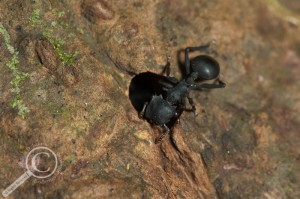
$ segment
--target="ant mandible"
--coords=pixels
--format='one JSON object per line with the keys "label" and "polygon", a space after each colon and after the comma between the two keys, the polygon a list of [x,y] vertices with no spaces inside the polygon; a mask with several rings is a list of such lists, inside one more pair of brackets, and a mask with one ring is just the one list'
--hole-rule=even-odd
{"label": "ant mandible", "polygon": [[[168,83],[161,82],[166,92],[164,96],[160,95],[153,95],[149,102],[145,102],[142,110],[139,115],[140,117],[145,119],[154,124],[162,127],[164,131],[162,135],[158,137],[155,141],[156,144],[161,142],[162,140],[170,131],[169,127],[166,124],[172,119],[178,117],[180,112],[190,110],[186,108],[186,98],[190,104],[195,115],[196,109],[193,100],[189,95],[190,89],[200,89],[204,88],[206,89],[223,88],[227,85],[219,79],[220,69],[219,65],[217,61],[211,57],[206,55],[199,55],[192,59],[189,58],[189,53],[196,51],[202,51],[207,48],[208,48],[210,44],[201,46],[195,47],[189,47],[185,48],[185,59],[184,66],[185,64],[186,77],[179,81],[179,80],[174,77],[170,77],[170,65],[169,61],[165,67],[166,76]],[[213,80],[215,79],[217,83],[207,84],[209,83],[202,83],[207,80]]]}

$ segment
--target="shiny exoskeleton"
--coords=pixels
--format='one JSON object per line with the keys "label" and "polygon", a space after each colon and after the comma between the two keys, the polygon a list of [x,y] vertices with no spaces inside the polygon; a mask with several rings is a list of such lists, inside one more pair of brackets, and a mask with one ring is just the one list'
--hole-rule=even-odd
{"label": "shiny exoskeleton", "polygon": [[[150,101],[145,103],[141,112],[139,116],[156,125],[160,126],[164,129],[164,133],[156,139],[155,143],[159,143],[170,131],[169,127],[166,124],[176,117],[178,117],[181,112],[185,110],[192,110],[196,116],[196,108],[194,104],[193,100],[189,95],[190,89],[202,88],[206,89],[223,88],[227,85],[219,79],[220,69],[219,65],[217,61],[211,57],[206,55],[200,55],[190,60],[189,56],[189,52],[205,50],[209,45],[204,46],[194,47],[189,47],[185,49],[185,63],[186,77],[180,81],[174,77],[170,77],[170,63],[167,64],[165,69],[168,82],[161,82],[166,92],[162,95],[153,95]],[[186,109],[186,100],[187,98],[190,105],[191,105],[192,109]],[[215,80],[215,83],[205,83],[206,80]]]}

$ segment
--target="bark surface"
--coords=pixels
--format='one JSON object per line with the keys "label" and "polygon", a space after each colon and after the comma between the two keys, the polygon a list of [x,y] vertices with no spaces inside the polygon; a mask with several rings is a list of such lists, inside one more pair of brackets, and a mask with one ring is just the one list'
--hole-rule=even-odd
{"label": "bark surface", "polygon": [[[61,170],[46,182],[31,178],[9,196],[12,198],[210,198],[300,198],[300,191],[300,124],[300,2],[295,0],[259,0],[255,1],[217,0],[171,0],[140,1],[134,0],[119,1],[95,0],[51,0],[37,1],[1,0],[0,5],[0,21],[2,25],[0,41],[0,186],[2,191],[24,172],[24,160],[28,152],[37,145],[45,144],[59,156]],[[161,134],[161,130],[140,119],[129,98],[129,88],[131,81],[136,75],[148,71],[160,75],[169,56],[171,63],[171,75],[181,79],[182,75],[178,62],[183,62],[183,54],[178,52],[186,47],[203,45],[213,40],[217,41],[211,48],[211,55],[220,63],[222,78],[227,84],[227,88],[210,91],[195,91],[191,92],[199,114],[196,118],[192,113],[184,112],[173,128],[171,136],[164,139],[159,146],[153,142]],[[13,54],[19,62],[12,62]]]}

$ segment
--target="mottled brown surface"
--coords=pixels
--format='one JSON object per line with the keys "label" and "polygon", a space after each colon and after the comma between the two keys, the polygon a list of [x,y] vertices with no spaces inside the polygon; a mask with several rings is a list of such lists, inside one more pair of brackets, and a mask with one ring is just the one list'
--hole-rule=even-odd
{"label": "mottled brown surface", "polygon": [[[10,105],[13,95],[10,91],[12,74],[5,64],[10,56],[0,35],[0,186],[2,190],[25,171],[17,163],[36,144],[44,143],[60,156],[62,163],[61,173],[54,179],[42,185],[37,180],[30,179],[12,194],[11,198],[225,198],[300,198],[300,113],[300,36],[300,3],[295,0],[276,1],[272,0],[243,1],[229,0],[199,0],[111,1],[102,0],[70,1],[35,1],[1,0],[0,5],[0,21],[8,31],[13,45],[19,52],[19,69],[32,75],[21,85],[21,97],[30,110],[23,120]],[[177,51],[182,48],[204,44],[212,40],[217,41],[213,48],[217,53],[213,55],[221,65],[222,79],[227,83],[227,87],[209,92],[191,92],[199,114],[196,118],[192,113],[184,112],[170,139],[164,139],[161,145],[154,145],[154,139],[162,132],[139,118],[129,99],[128,90],[131,80],[135,74],[148,71],[160,74],[169,55],[173,75],[180,78],[181,74],[177,64]],[[78,54],[71,65],[62,64],[48,40],[38,40],[49,28],[52,39],[64,39],[63,50],[67,52],[77,50]],[[34,9],[40,9],[41,24],[35,24],[28,21]],[[56,14],[57,10],[66,12],[62,17]],[[53,25],[54,20],[60,25]]]}

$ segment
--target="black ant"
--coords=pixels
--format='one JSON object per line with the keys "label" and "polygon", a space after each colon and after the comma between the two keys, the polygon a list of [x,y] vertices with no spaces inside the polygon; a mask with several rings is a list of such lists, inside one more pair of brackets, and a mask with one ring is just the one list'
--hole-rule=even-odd
{"label": "black ant", "polygon": [[[170,131],[169,127],[165,125],[173,119],[178,117],[182,111],[189,111],[186,108],[186,97],[191,106],[194,113],[196,116],[196,108],[194,104],[193,100],[189,95],[190,89],[206,89],[223,88],[227,85],[219,79],[220,69],[219,65],[217,61],[211,57],[206,55],[200,55],[190,60],[189,56],[189,52],[202,51],[207,48],[209,44],[197,47],[189,47],[185,48],[185,62],[184,62],[186,73],[186,77],[179,81],[179,80],[174,77],[170,77],[170,65],[169,61],[165,67],[167,82],[161,82],[165,91],[166,91],[164,95],[153,95],[149,102],[145,102],[142,110],[139,115],[140,117],[145,119],[154,124],[162,127],[164,131],[162,135],[158,137],[155,141],[156,144],[161,142],[162,140]],[[209,84],[207,83],[203,83],[203,81],[210,80],[216,79],[216,83]]]}

